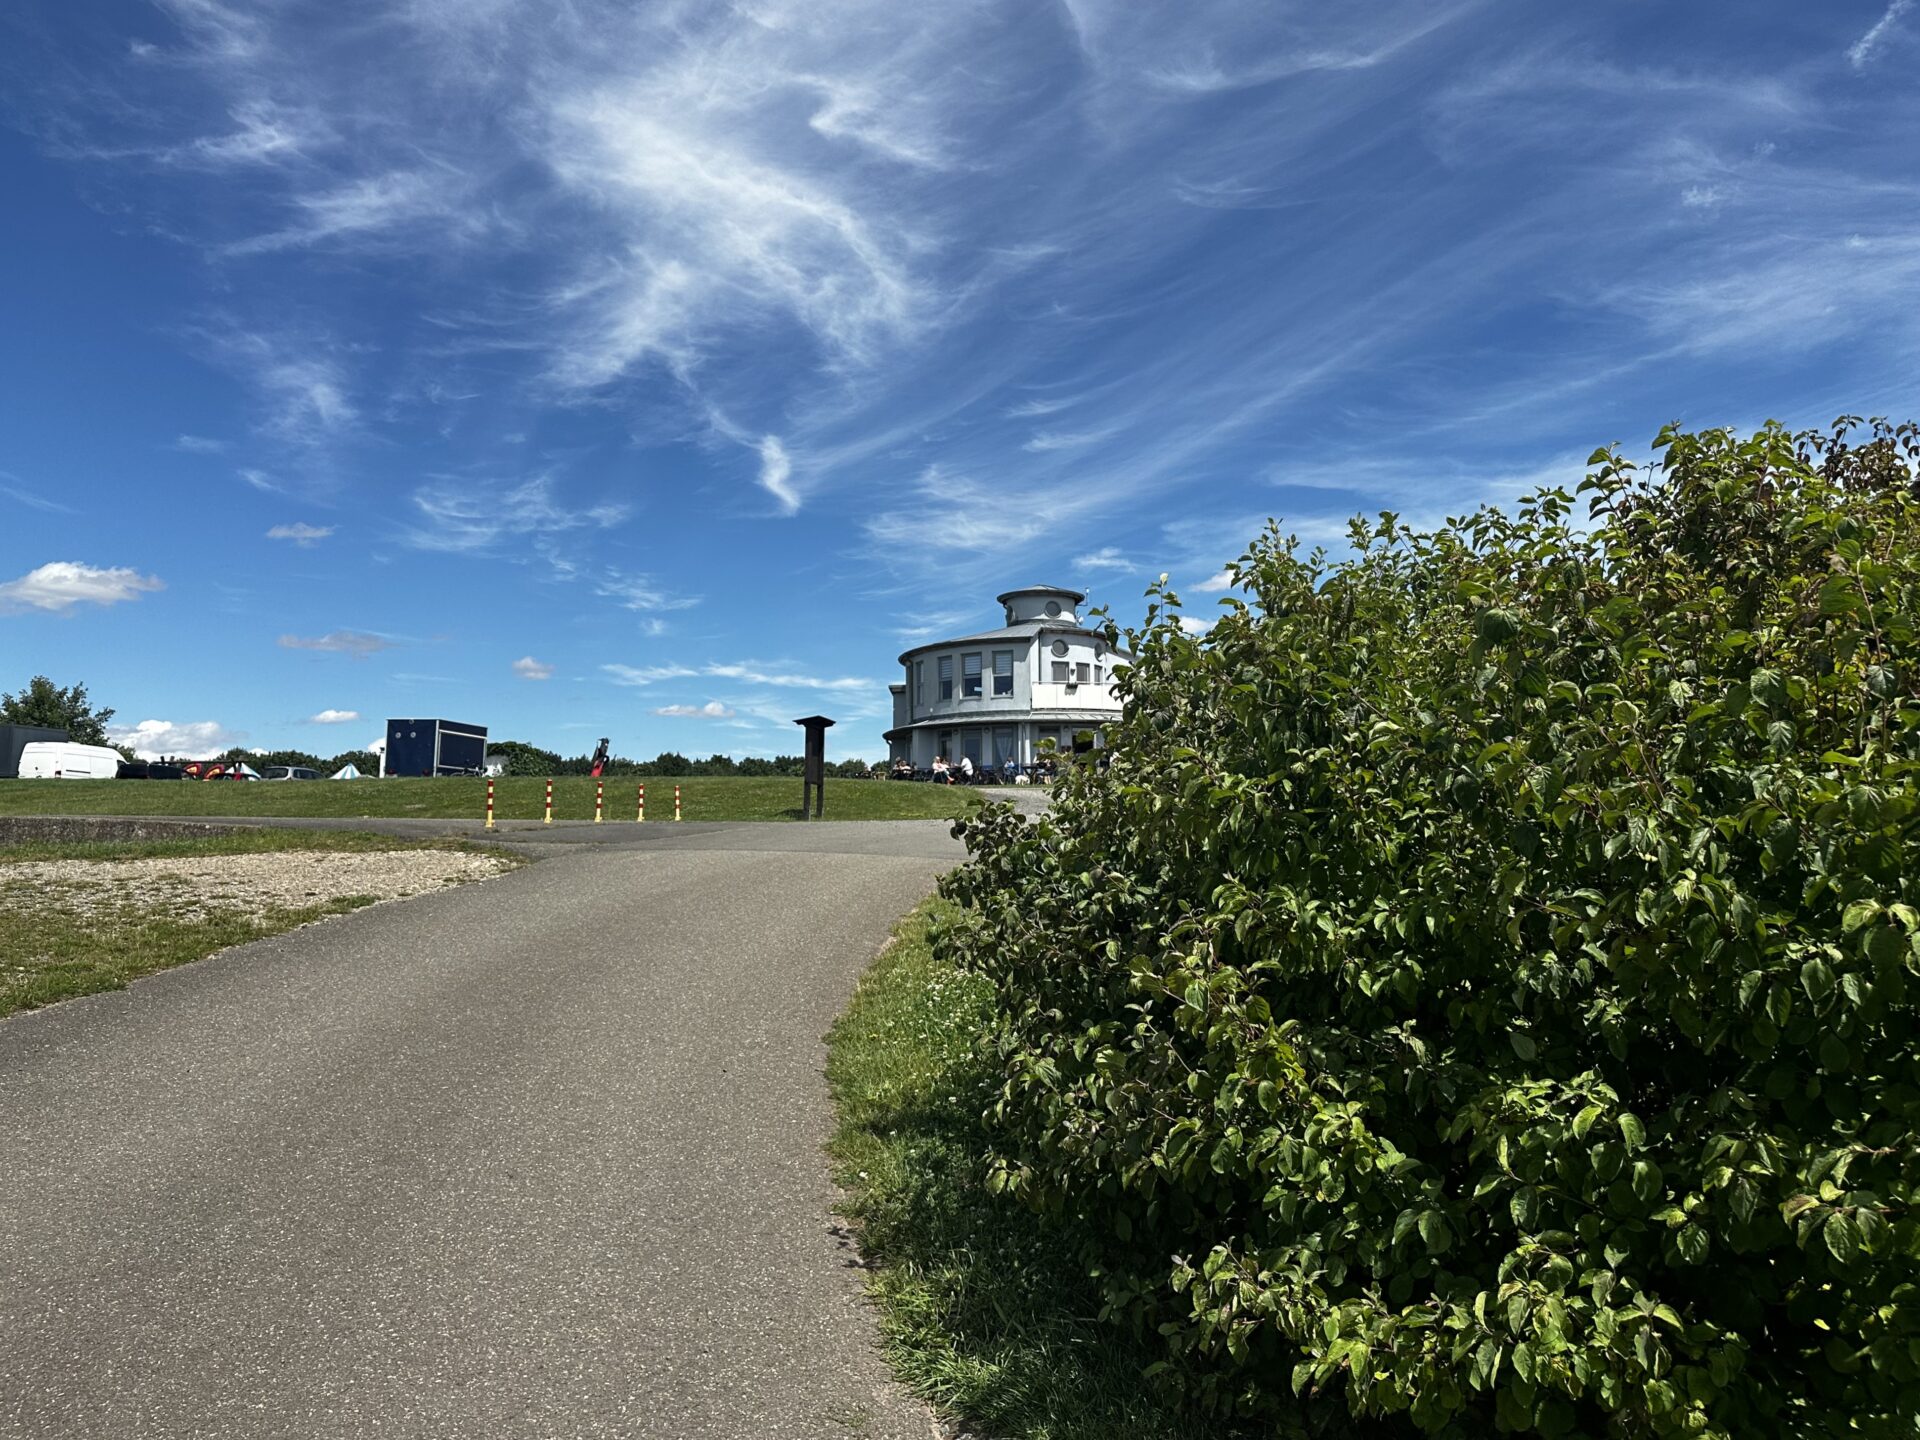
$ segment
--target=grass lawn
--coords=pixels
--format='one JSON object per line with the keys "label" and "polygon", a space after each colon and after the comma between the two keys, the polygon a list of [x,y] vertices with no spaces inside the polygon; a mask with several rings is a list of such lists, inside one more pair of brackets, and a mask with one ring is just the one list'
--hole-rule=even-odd
{"label": "grass lawn", "polygon": [[866,1254],[877,1265],[871,1284],[890,1361],[905,1385],[969,1427],[1010,1440],[1221,1440],[1234,1432],[1170,1405],[1141,1374],[1161,1354],[1096,1321],[1100,1300],[1074,1255],[1071,1236],[980,1184],[985,1137],[979,1117],[993,1082],[971,1043],[989,1009],[987,987],[936,962],[925,938],[937,901],[908,916],[830,1034],[828,1070],[840,1122],[830,1149]]}
{"label": "grass lawn", "polygon": [[[486,781],[469,777],[297,782],[0,780],[0,815],[88,815],[483,819]],[[675,783],[682,787],[683,813],[687,820],[798,820],[802,781],[796,778],[696,777],[646,780],[648,822],[672,820]],[[827,780],[826,819],[865,820],[960,817],[978,809],[979,795],[963,788],[887,781]],[[500,819],[540,819],[546,781],[536,777],[508,777],[496,781],[496,813]],[[595,781],[572,775],[554,780],[555,821],[592,820]],[[633,822],[638,780],[622,777],[605,781],[607,820]]]}
{"label": "grass lawn", "polygon": [[[415,843],[350,832],[265,830],[230,836],[119,843],[35,844],[0,847],[0,1017],[81,995],[122,988],[134,979],[374,902],[372,895],[343,895],[308,905],[245,907],[193,904],[179,890],[138,880],[104,862],[257,855],[286,851],[385,852],[433,849],[473,851],[474,847]],[[32,862],[87,861],[84,878],[56,885],[40,880]]]}

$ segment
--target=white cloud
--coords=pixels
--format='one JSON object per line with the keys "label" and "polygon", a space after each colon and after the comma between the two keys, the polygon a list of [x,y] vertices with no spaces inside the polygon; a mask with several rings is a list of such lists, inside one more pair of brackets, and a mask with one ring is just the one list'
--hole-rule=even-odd
{"label": "white cloud", "polygon": [[555,667],[528,655],[513,661],[511,668],[516,675],[525,680],[542,681],[550,679],[555,672]]}
{"label": "white cloud", "polygon": [[1913,4],[1913,0],[1892,0],[1881,17],[1847,52],[1848,61],[1856,69],[1863,69],[1888,34]]}
{"label": "white cloud", "polygon": [[266,532],[267,538],[279,540],[289,540],[302,548],[309,548],[334,534],[334,527],[318,527],[303,523],[275,525]]}
{"label": "white cloud", "polygon": [[[677,596],[660,586],[649,575],[628,573],[610,569],[594,584],[595,594],[617,601],[623,608],[641,612],[688,609],[699,603],[698,597]],[[650,621],[644,628],[653,634],[661,633],[665,626]]]}
{"label": "white cloud", "polygon": [[290,634],[280,635],[277,643],[284,648],[346,654],[362,659],[393,646],[395,642],[384,636],[364,632],[334,631],[320,637],[302,637]]}
{"label": "white cloud", "polygon": [[[532,536],[539,541],[572,531],[612,528],[628,518],[629,508],[609,502],[571,509],[556,498],[554,476],[545,475],[506,484],[462,477],[443,476],[415,490],[411,501],[426,523],[407,532],[406,540],[416,548],[456,553],[488,552],[509,538]],[[554,550],[555,567],[567,572],[575,568],[565,556]]]}
{"label": "white cloud", "polygon": [[361,718],[359,711],[328,708],[308,718],[308,724],[327,725],[356,722]]}
{"label": "white cloud", "polygon": [[270,474],[256,468],[242,468],[236,472],[239,478],[250,487],[266,493],[279,494],[284,493],[283,488]]}
{"label": "white cloud", "polygon": [[1231,588],[1234,582],[1232,576],[1223,569],[1197,583],[1193,588],[1200,593],[1217,593]]}
{"label": "white cloud", "polygon": [[1075,433],[1042,431],[1034,433],[1021,448],[1030,453],[1045,453],[1082,448],[1099,442],[1112,434],[1111,430]]}
{"label": "white cloud", "polygon": [[649,685],[663,680],[695,676],[700,672],[682,666],[670,665],[638,667],[609,663],[600,667],[617,684],[637,687]]}
{"label": "white cloud", "polygon": [[429,223],[444,234],[448,219],[461,213],[461,193],[448,174],[435,171],[397,171],[357,178],[325,191],[295,197],[291,221],[284,227],[227,246],[232,255],[253,255],[367,236]]}
{"label": "white cloud", "polygon": [[828,678],[787,671],[773,671],[761,669],[753,662],[739,663],[709,663],[703,667],[701,673],[712,677],[738,680],[746,683],[787,688],[803,688],[825,690],[873,690],[877,682],[852,677]]}
{"label": "white cloud", "polygon": [[142,594],[163,589],[165,584],[156,577],[143,576],[131,568],[99,568],[76,562],[49,562],[14,580],[0,584],[0,614],[19,613],[30,610],[63,612],[78,604],[109,605],[138,598]]}
{"label": "white cloud", "polygon": [[1141,568],[1139,564],[1122,553],[1117,547],[1105,546],[1096,551],[1076,557],[1071,563],[1074,568],[1081,570],[1096,570],[1134,571]]}
{"label": "white cloud", "polygon": [[792,467],[790,458],[778,437],[769,434],[759,442],[760,467],[759,484],[776,498],[785,514],[791,515],[799,510],[802,501],[789,483]]}
{"label": "white cloud", "polygon": [[657,707],[650,712],[657,716],[682,718],[729,719],[737,713],[716,700],[700,706],[682,704]]}
{"label": "white cloud", "polygon": [[226,441],[183,433],[176,437],[171,448],[184,453],[207,454],[220,454],[228,448]]}
{"label": "white cloud", "polygon": [[243,732],[234,732],[214,721],[191,722],[178,724],[163,719],[148,719],[129,726],[109,726],[108,737],[113,744],[131,748],[139,759],[150,760],[171,757],[185,759],[210,758],[232,747],[245,738]]}
{"label": "white cloud", "polygon": [[[5,484],[0,484],[0,494],[20,504],[45,513],[77,514],[73,507],[47,499],[31,491]],[[1,471],[0,474],[7,479],[17,479]]]}
{"label": "white cloud", "polygon": [[677,664],[638,667],[609,663],[600,667],[615,683],[628,686],[645,686],[664,680],[699,676],[732,680],[748,684],[781,688],[797,688],[833,691],[868,691],[876,689],[876,681],[849,677],[817,677],[798,672],[764,668],[756,661],[726,663],[710,662],[696,669]]}

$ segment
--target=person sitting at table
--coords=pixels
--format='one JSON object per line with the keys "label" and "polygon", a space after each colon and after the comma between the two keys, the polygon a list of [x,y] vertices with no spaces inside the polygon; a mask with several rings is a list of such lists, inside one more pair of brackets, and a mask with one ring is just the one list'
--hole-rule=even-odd
{"label": "person sitting at table", "polygon": [[953,783],[946,759],[943,755],[935,755],[932,764],[932,776],[934,783],[947,784]]}

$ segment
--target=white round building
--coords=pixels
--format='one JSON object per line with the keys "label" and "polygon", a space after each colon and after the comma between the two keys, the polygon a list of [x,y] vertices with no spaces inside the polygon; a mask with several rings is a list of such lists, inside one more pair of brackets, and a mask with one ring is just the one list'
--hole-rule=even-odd
{"label": "white round building", "polygon": [[1086,595],[1060,587],[1030,586],[998,595],[1005,619],[1004,628],[914,647],[898,657],[906,676],[892,685],[893,727],[886,734],[891,759],[927,769],[938,754],[956,763],[965,755],[979,768],[1031,764],[1047,740],[1063,751],[1072,750],[1076,737],[1088,732],[1096,745],[1104,744],[1104,726],[1121,713],[1110,682],[1116,670],[1132,657],[1108,647],[1104,635],[1083,627],[1077,613]]}

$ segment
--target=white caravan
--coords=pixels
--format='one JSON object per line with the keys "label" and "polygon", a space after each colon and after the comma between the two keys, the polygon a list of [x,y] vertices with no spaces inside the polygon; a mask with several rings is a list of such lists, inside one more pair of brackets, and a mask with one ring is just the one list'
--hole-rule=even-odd
{"label": "white caravan", "polygon": [[69,742],[30,742],[22,748],[19,769],[19,778],[115,779],[123,757],[113,748]]}

